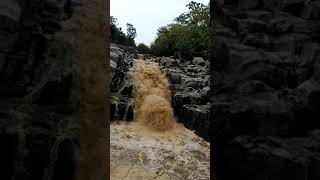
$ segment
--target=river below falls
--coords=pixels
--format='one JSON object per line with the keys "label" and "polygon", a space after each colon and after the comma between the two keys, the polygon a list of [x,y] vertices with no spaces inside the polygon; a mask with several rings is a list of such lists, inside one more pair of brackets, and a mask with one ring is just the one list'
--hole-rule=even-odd
{"label": "river below falls", "polygon": [[178,179],[191,180],[210,180],[210,144],[180,124],[175,123],[173,131],[159,132],[153,130],[138,122],[117,122],[110,125],[111,132],[110,137],[110,164],[111,180],[139,180],[148,179],[165,180],[169,179],[174,180]]}

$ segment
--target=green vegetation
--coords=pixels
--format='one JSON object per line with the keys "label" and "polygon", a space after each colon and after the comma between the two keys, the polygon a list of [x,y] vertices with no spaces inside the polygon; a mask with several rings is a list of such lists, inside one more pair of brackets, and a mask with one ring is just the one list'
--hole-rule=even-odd
{"label": "green vegetation", "polygon": [[151,52],[150,48],[146,45],[142,43],[140,43],[139,45],[138,43],[137,50],[140,54],[150,54]]}
{"label": "green vegetation", "polygon": [[135,39],[137,35],[136,30],[132,24],[127,23],[127,30],[126,35],[122,30],[117,23],[117,19],[111,16],[110,28],[111,32],[111,42],[123,45],[137,47],[138,52],[141,54],[151,54],[157,56],[175,56],[185,60],[188,59],[192,59],[193,57],[200,56],[206,59],[209,57],[209,4],[205,5],[203,4],[192,1],[187,5],[188,11],[182,14],[175,18],[173,23],[169,24],[158,29],[157,36],[153,42],[150,47],[142,43],[136,46],[134,38]]}
{"label": "green vegetation", "polygon": [[135,27],[132,24],[128,23],[127,24],[127,34],[126,34],[122,31],[121,27],[118,27],[117,19],[112,16],[110,18],[110,33],[111,37],[110,38],[112,43],[114,43],[122,45],[131,46],[136,47],[135,40],[133,39],[135,39],[137,35]]}
{"label": "green vegetation", "polygon": [[187,6],[189,11],[182,14],[176,18],[175,17],[174,23],[159,28],[156,39],[154,41],[150,46],[152,54],[158,56],[171,56],[173,55],[178,56],[183,59],[189,59],[196,56],[201,56],[208,59],[209,39],[209,5],[204,5],[204,4],[191,1]]}

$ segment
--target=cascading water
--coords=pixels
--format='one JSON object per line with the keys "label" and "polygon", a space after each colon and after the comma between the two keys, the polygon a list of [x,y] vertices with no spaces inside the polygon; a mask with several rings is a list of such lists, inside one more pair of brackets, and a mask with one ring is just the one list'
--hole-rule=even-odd
{"label": "cascading water", "polygon": [[[185,128],[183,124],[177,123],[175,121],[173,110],[171,103],[171,92],[169,88],[169,83],[164,73],[161,71],[158,63],[147,62],[142,60],[136,60],[129,72],[129,76],[132,80],[132,90],[133,100],[131,102],[134,107],[133,112],[133,122],[128,122],[122,121],[118,123],[112,123],[110,130],[110,179],[114,180],[129,179],[170,179],[174,180],[183,179],[209,179],[209,143],[196,136],[195,133]],[[191,172],[190,169],[198,169],[200,173]],[[127,108],[123,114],[127,114]],[[132,104],[128,103],[127,107]]]}
{"label": "cascading water", "polygon": [[135,102],[134,113],[134,121],[141,122],[145,125],[154,129],[155,130],[161,130],[159,131],[169,130],[173,128],[175,123],[173,109],[171,105],[171,93],[169,87],[169,83],[165,76],[161,71],[158,63],[150,62],[148,63],[142,60],[136,60],[133,66],[130,70],[130,74],[133,79],[133,94]]}

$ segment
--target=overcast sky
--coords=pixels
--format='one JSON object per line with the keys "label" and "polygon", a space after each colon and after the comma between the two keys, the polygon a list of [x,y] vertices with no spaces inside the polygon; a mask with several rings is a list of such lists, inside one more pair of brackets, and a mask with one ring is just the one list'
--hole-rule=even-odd
{"label": "overcast sky", "polygon": [[[134,25],[137,31],[137,36],[135,40],[137,44],[140,43],[144,43],[148,45],[154,40],[156,36],[157,30],[160,26],[163,26],[173,22],[174,18],[178,16],[182,13],[187,11],[186,5],[192,0],[110,0],[110,13],[113,17],[117,18],[119,25],[126,34],[126,23],[128,22]],[[209,0],[193,0],[207,5],[209,2]]]}

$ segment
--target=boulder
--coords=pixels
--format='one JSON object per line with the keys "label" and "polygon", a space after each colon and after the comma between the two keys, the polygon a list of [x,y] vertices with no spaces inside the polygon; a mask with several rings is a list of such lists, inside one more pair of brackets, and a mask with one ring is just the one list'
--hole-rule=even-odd
{"label": "boulder", "polygon": [[204,90],[195,90],[187,91],[184,87],[183,91],[179,91],[174,93],[173,96],[173,100],[174,100],[173,104],[175,108],[175,109],[179,110],[180,107],[185,104],[204,104],[206,103],[208,98],[209,98],[209,88],[204,88]]}
{"label": "boulder", "polygon": [[210,115],[209,104],[203,105],[185,104],[181,107],[179,121],[182,122],[189,129],[195,130],[195,133],[201,137],[203,137],[205,140],[210,141]]}
{"label": "boulder", "polygon": [[171,85],[172,84],[180,84],[181,82],[182,77],[183,75],[183,71],[179,69],[164,68],[163,71],[166,75],[166,76],[168,79]]}
{"label": "boulder", "polygon": [[198,65],[204,66],[205,64],[205,60],[201,57],[194,57],[192,61],[193,64]]}
{"label": "boulder", "polygon": [[138,59],[143,60],[145,59],[143,54],[138,54]]}
{"label": "boulder", "polygon": [[166,57],[158,57],[156,61],[157,62],[162,66],[165,67],[175,67],[180,65],[180,61],[178,60],[172,59],[174,58]]}

